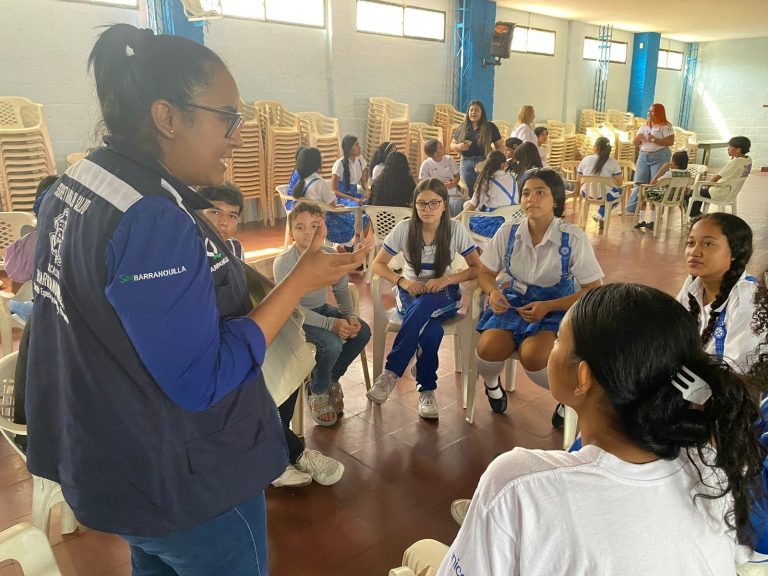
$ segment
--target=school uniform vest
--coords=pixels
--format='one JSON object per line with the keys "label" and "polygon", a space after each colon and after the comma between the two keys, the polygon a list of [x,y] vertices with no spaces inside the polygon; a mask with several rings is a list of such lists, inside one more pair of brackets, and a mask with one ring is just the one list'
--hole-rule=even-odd
{"label": "school uniform vest", "polygon": [[[36,290],[49,292],[48,296],[37,296],[33,313],[27,395],[29,431],[28,467],[32,473],[61,483],[65,498],[82,524],[105,532],[154,537],[197,525],[257,496],[287,466],[287,452],[278,413],[261,377],[230,392],[209,409],[189,413],[169,399],[147,371],[105,295],[107,246],[125,211],[120,195],[90,176],[88,187],[77,180],[77,164],[54,185],[43,203],[39,221],[41,240],[36,247]],[[145,196],[163,196],[193,218],[208,255],[221,319],[245,315],[251,308],[242,267],[226,245],[194,211],[211,205],[166,172],[157,163],[114,139],[106,138],[105,145],[88,156],[89,160]],[[147,246],[147,252],[162,250],[164,246]]]}

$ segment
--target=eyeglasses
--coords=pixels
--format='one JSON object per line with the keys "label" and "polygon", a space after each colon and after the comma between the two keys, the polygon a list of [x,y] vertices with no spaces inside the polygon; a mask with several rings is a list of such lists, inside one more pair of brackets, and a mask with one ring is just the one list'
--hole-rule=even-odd
{"label": "eyeglasses", "polygon": [[419,201],[415,202],[416,209],[420,211],[424,211],[428,209],[432,211],[437,210],[443,202],[442,200],[433,200],[428,202]]}
{"label": "eyeglasses", "polygon": [[201,109],[224,115],[228,117],[227,124],[227,131],[224,137],[228,139],[244,124],[244,115],[241,113],[229,110],[205,106],[193,103],[186,103],[185,106]]}

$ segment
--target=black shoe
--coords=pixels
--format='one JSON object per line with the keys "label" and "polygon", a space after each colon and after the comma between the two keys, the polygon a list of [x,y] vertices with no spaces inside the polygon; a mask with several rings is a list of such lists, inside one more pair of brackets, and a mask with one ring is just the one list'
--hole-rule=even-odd
{"label": "black shoe", "polygon": [[[507,406],[507,397],[506,392],[501,385],[500,376],[495,387],[489,389],[487,386],[484,386],[486,395],[487,395],[490,406],[493,412],[498,413],[505,413]],[[492,398],[489,394],[489,390],[496,390],[500,389],[502,393],[502,397],[498,399]]]}
{"label": "black shoe", "polygon": [[638,223],[632,228],[636,229],[645,228],[647,225],[648,224],[644,221],[642,221]]}
{"label": "black shoe", "polygon": [[551,422],[552,426],[557,429],[561,429],[564,428],[564,413],[565,409],[563,404],[559,403],[552,414]]}
{"label": "black shoe", "polygon": [[653,230],[654,228],[654,222],[648,222],[645,227],[649,230]]}

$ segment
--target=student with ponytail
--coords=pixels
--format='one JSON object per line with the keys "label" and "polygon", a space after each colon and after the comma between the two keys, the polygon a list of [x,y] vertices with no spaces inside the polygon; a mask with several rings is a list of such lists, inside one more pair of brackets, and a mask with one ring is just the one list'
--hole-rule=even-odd
{"label": "student with ponytail", "polygon": [[[607,137],[598,137],[593,148],[593,154],[582,159],[577,169],[577,181],[576,188],[581,190],[582,197],[586,196],[586,185],[581,183],[581,177],[586,175],[608,177],[612,178],[615,185],[606,195],[612,206],[619,201],[622,191],[621,185],[623,178],[622,171],[617,161],[611,157],[612,147]],[[605,210],[602,204],[592,219],[602,222]]]}
{"label": "student with ponytail", "polygon": [[[755,497],[762,493],[761,466],[768,452],[756,439],[754,424],[760,416],[751,385],[702,349],[697,323],[671,296],[651,287],[627,284],[609,284],[586,292],[565,315],[548,362],[548,374],[553,396],[577,411],[584,447],[574,453],[516,448],[496,458],[481,477],[461,529],[439,565],[437,576],[461,574],[567,574],[571,576],[590,576],[597,573],[627,576],[702,574],[735,574],[735,565],[749,559],[754,533],[749,521]],[[436,566],[439,562],[433,542],[433,559],[414,558],[421,541],[405,554],[413,565]]]}
{"label": "student with ponytail", "polygon": [[754,334],[751,325],[755,311],[754,299],[758,286],[755,278],[747,274],[745,270],[753,251],[752,232],[748,224],[735,215],[724,213],[710,213],[695,220],[688,237],[685,252],[687,269],[690,275],[685,281],[677,298],[689,311],[698,324],[702,343],[707,351],[723,359],[741,373],[747,373],[757,357],[756,350],[764,334]]}
{"label": "student with ponytail", "polygon": [[322,156],[320,150],[314,147],[306,147],[298,154],[297,161],[296,170],[298,174],[298,180],[294,187],[290,190],[291,195],[296,199],[306,198],[320,203],[332,206],[336,206],[336,197],[326,182],[319,173],[322,163]]}
{"label": "student with ponytail", "polygon": [[35,267],[39,270],[30,336],[26,407],[29,423],[28,467],[33,474],[57,482],[79,521],[91,528],[120,535],[130,545],[133,576],[168,574],[249,576],[268,573],[265,487],[286,469],[287,453],[278,411],[266,388],[262,371],[266,350],[306,292],[330,285],[364,261],[366,249],[351,255],[323,254],[324,224],[289,275],[253,309],[242,264],[199,212],[214,207],[191,187],[222,184],[233,149],[242,146],[238,87],[222,60],[206,46],[179,36],[161,35],[118,23],[103,30],[89,56],[107,135],[102,146],[65,171],[41,205]]}
{"label": "student with ponytail", "polygon": [[[476,182],[473,195],[464,205],[464,210],[469,211],[492,212],[497,208],[521,203],[520,202],[516,181],[514,176],[505,170],[507,159],[504,153],[496,151],[490,153],[484,164]],[[491,238],[504,222],[503,217],[493,218],[479,218],[471,217],[469,223],[470,230],[487,238]]]}

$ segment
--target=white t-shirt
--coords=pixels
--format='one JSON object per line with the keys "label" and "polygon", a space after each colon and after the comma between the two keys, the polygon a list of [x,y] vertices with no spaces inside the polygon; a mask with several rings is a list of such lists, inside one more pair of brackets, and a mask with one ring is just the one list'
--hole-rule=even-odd
{"label": "white t-shirt", "polygon": [[513,175],[503,170],[498,170],[493,175],[492,179],[489,181],[487,190],[482,194],[476,189],[472,196],[465,206],[470,205],[469,208],[473,210],[482,210],[487,208],[494,209],[515,204],[519,204],[520,200],[517,187],[517,183]]}
{"label": "white t-shirt", "polygon": [[[526,218],[517,229],[510,264],[510,271],[517,280],[529,285],[550,286],[557,284],[561,277],[562,268],[560,250],[563,231],[569,233],[570,259],[570,273],[581,286],[601,279],[604,275],[585,232],[580,228],[555,217],[540,244],[534,248]],[[505,256],[513,223],[507,222],[498,230],[481,256],[481,262],[491,271],[504,272]]]}
{"label": "white t-shirt", "polygon": [[[378,163],[373,169],[371,173],[371,181],[375,180],[381,173],[382,172],[384,168],[384,164],[382,163]],[[343,178],[343,166],[342,169],[342,174],[339,178]]]}
{"label": "white t-shirt", "polygon": [[529,125],[525,124],[521,124],[515,128],[509,136],[518,138],[524,142],[530,142],[538,146],[538,140],[533,130]]}
{"label": "white t-shirt", "polygon": [[[392,256],[403,253],[405,261],[402,272],[404,277],[410,279],[427,280],[434,277],[434,262],[436,245],[423,246],[421,259],[422,268],[418,278],[409,262],[410,258],[407,249],[407,238],[411,220],[407,219],[398,223],[387,236],[382,247]],[[456,254],[460,254],[465,257],[476,249],[475,243],[466,227],[460,222],[451,220],[451,240],[450,247],[451,261],[455,258]]]}
{"label": "white t-shirt", "polygon": [[[362,177],[363,172],[367,165],[366,160],[361,156],[359,156],[353,160],[350,160],[350,185],[355,184],[359,184]],[[337,176],[343,182],[344,176],[343,158],[339,158],[334,162],[332,169],[332,174]]]}
{"label": "white t-shirt", "polygon": [[[590,176],[592,175],[604,177],[611,177],[621,175],[622,171],[617,161],[613,158],[609,157],[606,162],[602,167],[599,174],[594,174],[594,170],[599,158],[598,154],[593,154],[583,158],[580,163],[577,169],[578,174],[583,176],[585,175]],[[582,185],[582,191],[586,190],[586,186]]]}
{"label": "white t-shirt", "polygon": [[543,146],[537,146],[542,164],[542,166],[546,167],[547,165],[547,161],[548,153],[547,149]]}
{"label": "white t-shirt", "polygon": [[[715,499],[694,498],[698,491],[703,491],[698,474],[685,453],[670,461],[661,459],[647,464],[629,464],[592,444],[575,453],[517,448],[496,458],[482,476],[461,529],[437,572],[438,576],[495,576],[500,575],[537,576],[635,576],[734,575],[736,562],[748,560],[749,549],[737,545],[722,516],[732,501],[727,497]],[[702,468],[706,479],[714,483],[715,477]]]}
{"label": "white t-shirt", "polygon": [[[753,302],[757,288],[757,284],[746,279],[745,272],[733,287],[724,305],[716,310],[720,311],[726,307],[724,322],[726,333],[724,349],[724,359],[734,368],[744,373],[748,372],[753,363],[758,360],[757,348],[764,339],[764,335],[756,335],[752,332],[751,323],[755,308]],[[688,276],[676,298],[686,309],[690,310],[688,294],[693,294],[700,307],[699,324],[700,332],[708,325],[711,305],[703,305],[703,286],[699,278]],[[708,354],[715,354],[715,339],[714,334],[705,347]]]}
{"label": "white t-shirt", "polygon": [[[656,139],[662,139],[670,136],[675,133],[671,124],[659,125],[655,125],[651,128],[646,122],[637,133],[638,136],[642,134],[651,135]],[[669,147],[646,141],[642,142],[640,149],[645,152],[653,152]]]}
{"label": "white t-shirt", "polygon": [[719,174],[721,178],[720,182],[724,182],[734,178],[745,177],[750,174],[752,167],[752,160],[748,157],[733,157],[728,162],[720,171]]}
{"label": "white t-shirt", "polygon": [[326,181],[318,173],[314,173],[305,180],[304,198],[322,203],[329,204],[335,202],[336,198],[335,194],[331,191],[330,187]]}
{"label": "white t-shirt", "polygon": [[[431,178],[437,178],[444,182],[449,180],[453,180],[455,176],[459,171],[453,158],[448,155],[446,155],[438,162],[428,157],[421,164],[419,172],[419,180]],[[456,197],[463,196],[456,186],[448,189],[449,196]]]}

